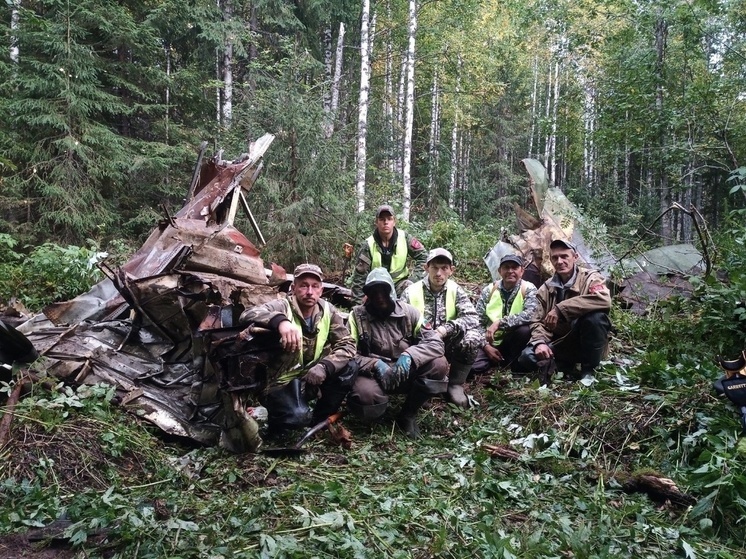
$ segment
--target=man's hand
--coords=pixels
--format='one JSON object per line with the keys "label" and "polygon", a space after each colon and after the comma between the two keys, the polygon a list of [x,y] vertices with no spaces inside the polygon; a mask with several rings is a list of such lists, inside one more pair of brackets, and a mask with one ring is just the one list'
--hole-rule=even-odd
{"label": "man's hand", "polygon": [[391,367],[384,361],[379,359],[375,363],[373,369],[373,376],[384,390],[390,390],[389,386],[393,383],[393,372]]}
{"label": "man's hand", "polygon": [[537,360],[548,359],[554,356],[551,347],[544,343],[542,343],[537,345],[534,349],[534,353],[537,359]]}
{"label": "man's hand", "polygon": [[327,376],[326,368],[323,364],[319,363],[309,369],[303,379],[309,384],[314,385],[320,385],[326,380]]}
{"label": "man's hand", "polygon": [[409,377],[412,361],[410,354],[402,353],[394,365],[393,370],[393,374],[396,384],[395,388],[408,379]]}
{"label": "man's hand", "polygon": [[545,315],[543,322],[545,326],[549,331],[553,331],[559,322],[560,316],[555,307]]}
{"label": "man's hand", "polygon": [[486,332],[486,338],[488,342],[492,343],[494,340],[495,333],[498,331],[499,327],[500,320],[498,319],[489,326]]}
{"label": "man's hand", "polygon": [[504,359],[501,353],[497,348],[490,344],[486,344],[483,348],[483,350],[490,360],[491,362],[496,363],[504,361]]}
{"label": "man's hand", "polygon": [[299,350],[301,346],[302,340],[301,332],[289,321],[285,320],[280,323],[278,329],[280,336],[280,342],[283,349],[290,352],[294,352]]}
{"label": "man's hand", "polygon": [[447,335],[447,330],[445,325],[441,325],[435,330],[438,335],[439,335],[441,339],[445,339]]}

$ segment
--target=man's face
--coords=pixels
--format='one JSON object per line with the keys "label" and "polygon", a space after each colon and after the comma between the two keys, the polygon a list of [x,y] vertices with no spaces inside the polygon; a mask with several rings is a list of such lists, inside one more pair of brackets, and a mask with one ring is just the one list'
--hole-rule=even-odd
{"label": "man's face", "polygon": [[524,271],[523,267],[516,263],[507,261],[500,265],[498,271],[502,279],[503,288],[508,289],[512,289],[519,283],[523,276]]}
{"label": "man's face", "polygon": [[383,212],[376,220],[376,228],[380,235],[387,236],[391,235],[395,226],[396,218],[387,212]]}
{"label": "man's face", "polygon": [[566,280],[571,276],[578,257],[576,252],[568,248],[559,247],[550,250],[550,261],[555,271],[561,278]]}
{"label": "man's face", "polygon": [[442,288],[453,273],[454,268],[448,260],[444,258],[436,258],[427,264],[425,268],[428,275],[430,285],[433,290],[438,291]]}
{"label": "man's face", "polygon": [[309,311],[316,305],[323,292],[323,285],[317,278],[311,275],[306,275],[295,279],[293,286],[293,291],[299,307],[301,311]]}
{"label": "man's face", "polygon": [[367,305],[371,306],[376,309],[385,309],[389,307],[391,303],[391,291],[389,286],[385,285],[377,285],[367,290]]}

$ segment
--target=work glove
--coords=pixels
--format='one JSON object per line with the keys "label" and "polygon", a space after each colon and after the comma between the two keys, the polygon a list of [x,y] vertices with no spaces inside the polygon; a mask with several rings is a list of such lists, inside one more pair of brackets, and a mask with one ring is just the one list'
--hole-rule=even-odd
{"label": "work glove", "polygon": [[394,365],[393,370],[393,375],[395,378],[395,387],[399,386],[409,378],[410,371],[412,363],[412,358],[407,353],[402,353]]}
{"label": "work glove", "polygon": [[385,391],[391,390],[390,386],[393,380],[393,372],[390,366],[384,361],[379,359],[375,363],[373,369],[373,375],[375,379]]}
{"label": "work glove", "polygon": [[327,376],[326,367],[320,363],[315,365],[309,369],[303,379],[309,384],[314,385],[320,385],[326,380]]}

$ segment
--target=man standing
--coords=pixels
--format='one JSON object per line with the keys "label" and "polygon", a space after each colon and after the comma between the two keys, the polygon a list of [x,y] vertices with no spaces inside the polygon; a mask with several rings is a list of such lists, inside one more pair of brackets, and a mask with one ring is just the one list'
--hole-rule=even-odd
{"label": "man standing", "polygon": [[472,368],[473,374],[484,374],[493,366],[512,366],[528,343],[531,335],[530,323],[537,306],[537,288],[531,283],[522,279],[524,271],[522,256],[509,254],[501,259],[498,270],[500,277],[497,281],[484,287],[476,307],[482,325],[486,331],[482,346],[477,355]]}
{"label": "man standing", "polygon": [[429,251],[425,265],[426,277],[406,288],[402,295],[401,300],[417,308],[424,317],[425,326],[434,330],[443,339],[445,346],[445,356],[450,364],[448,389],[446,395],[448,400],[458,406],[465,408],[469,406],[469,398],[464,394],[463,386],[483,339],[477,312],[468,295],[457,283],[450,279],[455,270],[451,253],[442,247]]}
{"label": "man standing", "polygon": [[[425,263],[426,257],[426,250],[419,240],[405,232],[396,228],[396,220],[393,208],[389,205],[381,205],[376,212],[375,231],[360,246],[358,252],[357,263],[353,272],[351,288],[355,302],[362,303],[363,288],[367,274],[374,268],[383,267],[389,272],[395,284],[397,295],[401,293],[408,285],[422,277],[422,267]],[[413,271],[410,279],[410,270],[407,264],[408,257],[414,261]]]}
{"label": "man standing", "polygon": [[416,420],[416,415],[421,406],[433,396],[446,391],[448,364],[444,356],[444,344],[439,334],[422,327],[422,317],[418,310],[409,304],[397,300],[394,283],[386,269],[379,267],[372,270],[367,276],[363,291],[366,296],[366,304],[355,306],[350,316],[350,331],[357,341],[359,369],[360,373],[348,398],[348,408],[360,418],[370,421],[380,418],[386,412],[390,394],[406,394],[406,399],[396,419],[398,426],[411,438],[418,438],[420,433]]}
{"label": "man standing", "polygon": [[611,305],[610,293],[601,274],[597,271],[579,268],[577,264],[578,254],[573,244],[557,238],[550,245],[550,258],[555,274],[540,287],[537,294],[538,306],[532,320],[531,340],[518,359],[521,365],[529,369],[541,369],[548,375],[556,367],[560,369],[574,368],[575,364],[580,363],[582,380],[591,380],[607,346],[611,323],[608,315]]}
{"label": "man standing", "polygon": [[[319,422],[337,411],[353,384],[357,373],[357,365],[355,361],[355,342],[344,322],[344,318],[334,306],[321,298],[323,287],[323,274],[318,266],[311,264],[301,264],[295,268],[291,292],[287,299],[279,299],[245,310],[240,317],[241,324],[249,324],[270,330],[277,336],[283,353],[274,365],[267,381],[267,390],[263,403],[267,409],[270,428],[278,430],[288,427],[299,427],[312,418],[298,416],[304,413],[298,411],[317,391],[321,393],[313,411],[313,422]],[[300,402],[302,381],[306,386]]]}

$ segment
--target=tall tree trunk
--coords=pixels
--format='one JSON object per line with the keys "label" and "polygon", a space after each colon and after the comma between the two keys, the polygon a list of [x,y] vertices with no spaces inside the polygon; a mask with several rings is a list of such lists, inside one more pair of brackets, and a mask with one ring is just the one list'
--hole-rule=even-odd
{"label": "tall tree trunk", "polygon": [[535,56],[533,62],[533,87],[531,99],[531,104],[530,127],[528,152],[527,157],[534,157],[533,153],[534,143],[534,136],[536,132],[538,117],[538,79],[539,75],[538,66],[538,56]]}
{"label": "tall tree trunk", "polygon": [[406,121],[404,133],[403,178],[403,201],[402,216],[405,221],[409,221],[410,217],[411,195],[411,171],[412,149],[413,123],[414,103],[415,45],[417,25],[417,9],[416,0],[409,0],[409,17],[407,61],[407,82],[406,105]]}
{"label": "tall tree trunk", "polygon": [[326,22],[323,29],[322,35],[324,66],[324,89],[322,103],[323,103],[324,121],[322,125],[322,131],[324,138],[328,139],[332,136],[333,130],[333,120],[331,95],[332,83],[332,33],[331,22]]}
{"label": "tall tree trunk", "polygon": [[9,55],[11,62],[18,64],[20,52],[19,50],[17,33],[20,25],[20,14],[21,0],[12,0],[11,4],[10,37],[10,51]]}
{"label": "tall tree trunk", "polygon": [[358,212],[364,211],[365,207],[366,177],[366,167],[367,153],[366,149],[367,133],[367,118],[369,99],[370,73],[369,55],[370,51],[369,38],[370,10],[370,0],[363,0],[363,4],[361,20],[361,42],[360,47],[361,57],[360,84],[358,110],[358,129],[356,159],[356,192],[358,204]]}
{"label": "tall tree trunk", "polygon": [[[656,165],[659,190],[661,194],[660,199],[661,212],[665,210],[671,206],[672,201],[666,166],[667,154],[667,143],[666,139],[667,129],[664,112],[664,92],[665,88],[664,73],[668,25],[665,19],[660,17],[656,20],[655,31],[655,41],[656,55],[655,66],[656,88],[655,102],[657,117],[657,126],[659,157]],[[672,212],[668,212],[661,220],[661,233],[664,244],[670,244],[672,239]]]}
{"label": "tall tree trunk", "polygon": [[[384,137],[387,142],[385,153],[384,166],[393,176],[395,172],[395,138],[394,134],[393,109],[394,96],[393,95],[393,45],[390,31],[387,35],[385,51],[385,65],[384,88],[383,109],[385,132]],[[391,25],[391,11],[390,0],[386,0],[385,8],[386,10],[386,21]]]}
{"label": "tall tree trunk", "polygon": [[334,127],[337,119],[340,91],[340,85],[342,72],[344,41],[345,30],[344,25],[341,21],[340,24],[336,52],[334,74],[331,92],[331,104],[330,108],[331,116],[331,128],[330,132],[333,133]]}
{"label": "tall tree trunk", "polygon": [[433,70],[433,81],[431,91],[431,113],[430,134],[428,150],[429,167],[428,172],[428,194],[431,207],[435,197],[435,179],[437,168],[437,140],[436,136],[438,127],[439,107],[438,72],[438,66],[436,65]]}
{"label": "tall tree trunk", "polygon": [[403,135],[405,114],[405,98],[406,76],[408,66],[407,61],[407,51],[401,53],[401,61],[399,83],[397,97],[397,105],[396,120],[394,128],[395,134],[395,173],[401,178],[403,171]]}
{"label": "tall tree trunk", "polygon": [[455,209],[455,197],[457,184],[459,158],[458,157],[459,127],[459,103],[462,60],[461,53],[457,56],[456,79],[455,93],[454,100],[454,122],[451,137],[451,167],[449,188],[448,195],[448,205],[450,209]]}
{"label": "tall tree trunk", "polygon": [[557,158],[556,153],[557,149],[556,145],[558,124],[557,120],[558,116],[558,111],[560,87],[560,62],[557,60],[554,67],[553,93],[552,98],[551,130],[549,146],[549,160],[548,171],[550,184],[557,182]]}

